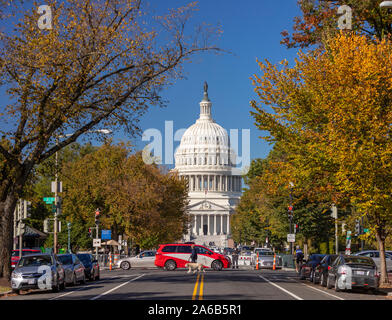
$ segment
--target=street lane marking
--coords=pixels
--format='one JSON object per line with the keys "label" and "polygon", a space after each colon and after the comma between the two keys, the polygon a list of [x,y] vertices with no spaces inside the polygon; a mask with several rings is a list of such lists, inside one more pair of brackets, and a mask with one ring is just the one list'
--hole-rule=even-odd
{"label": "street lane marking", "polygon": [[141,275],[126,282],[122,283],[122,284],[115,287],[99,295],[89,299],[90,300],[95,300],[110,293],[127,284],[140,278],[144,276],[146,274],[141,274]]}
{"label": "street lane marking", "polygon": [[203,295],[204,279],[204,273],[201,278],[200,286],[199,291],[199,300],[203,300]]}
{"label": "street lane marking", "polygon": [[301,298],[289,291],[276,284],[272,282],[266,278],[260,275],[259,276],[259,277],[271,284],[278,288],[279,289],[293,297],[298,300],[305,300]]}
{"label": "street lane marking", "polygon": [[303,283],[303,285],[307,286],[308,287],[323,293],[330,296],[335,297],[337,299],[342,300],[346,300],[342,298],[338,296],[337,296],[325,291],[314,287]]}
{"label": "street lane marking", "polygon": [[197,299],[196,298],[198,286],[200,276],[199,272],[196,279],[196,281],[193,292],[192,299],[193,300]]}
{"label": "street lane marking", "polygon": [[121,278],[135,276],[140,274],[131,274],[129,275],[123,276],[119,276],[115,278],[104,278],[93,282],[78,288],[72,291],[53,297],[47,300],[54,300],[71,294],[75,292],[81,291],[83,289],[92,285],[99,283],[103,283],[110,282],[109,280],[112,280],[117,278]]}

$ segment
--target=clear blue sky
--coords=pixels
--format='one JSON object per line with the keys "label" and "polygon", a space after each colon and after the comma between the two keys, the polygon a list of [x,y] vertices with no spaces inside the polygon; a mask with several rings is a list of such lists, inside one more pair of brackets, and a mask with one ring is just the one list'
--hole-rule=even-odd
{"label": "clear blue sky", "polygon": [[[214,120],[228,131],[232,129],[250,129],[250,143],[251,159],[266,156],[271,148],[265,141],[258,138],[261,133],[254,125],[254,121],[249,112],[251,110],[249,101],[256,98],[251,82],[250,77],[259,71],[256,59],[267,59],[274,63],[286,59],[291,63],[297,54],[297,49],[288,49],[280,43],[282,37],[279,33],[284,30],[292,31],[293,17],[301,15],[296,0],[199,0],[198,9],[192,20],[195,24],[203,22],[222,26],[223,32],[218,43],[220,48],[230,50],[233,54],[216,55],[212,53],[200,55],[195,62],[185,65],[185,73],[186,79],[177,81],[174,85],[162,92],[163,97],[169,101],[166,108],[152,108],[141,120],[141,129],[156,128],[164,134],[165,121],[174,121],[174,132],[179,129],[188,127],[194,123],[199,114],[199,103],[203,95],[203,83],[207,80],[209,87],[209,97],[213,104],[212,111]],[[160,1],[151,1],[151,7],[160,12],[167,9],[186,5],[190,1],[180,0]],[[138,149],[142,149],[147,143],[139,137],[133,140]],[[125,139],[121,134],[116,134],[116,138]],[[174,142],[174,149],[178,146],[179,142]]]}

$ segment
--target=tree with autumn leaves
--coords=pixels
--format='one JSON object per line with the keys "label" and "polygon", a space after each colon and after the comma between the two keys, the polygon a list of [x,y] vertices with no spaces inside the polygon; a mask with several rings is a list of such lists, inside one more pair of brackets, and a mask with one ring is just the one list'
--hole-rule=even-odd
{"label": "tree with autumn leaves", "polygon": [[124,235],[143,248],[152,248],[163,242],[171,242],[180,240],[189,222],[185,213],[187,202],[187,185],[185,181],[178,178],[176,174],[169,172],[163,172],[161,168],[154,164],[149,165],[144,163],[141,153],[129,154],[129,149],[124,145],[112,145],[107,143],[95,151],[87,154],[76,161],[71,161],[63,164],[63,169],[60,175],[64,185],[63,200],[63,218],[72,223],[84,225],[86,236],[88,227],[94,226],[95,209],[100,207],[100,229],[111,229],[113,239],[118,239],[118,235]]}
{"label": "tree with autumn leaves", "polygon": [[[13,214],[17,199],[23,194],[25,186],[36,166],[48,159],[61,149],[75,141],[82,135],[99,128],[124,129],[131,136],[139,131],[138,120],[153,105],[164,105],[159,92],[181,75],[181,66],[195,54],[210,51],[218,51],[217,47],[211,43],[220,32],[207,25],[196,28],[196,32],[188,31],[187,25],[195,8],[195,3],[173,10],[162,16],[153,16],[141,0],[71,0],[59,2],[52,0],[45,2],[52,9],[52,30],[41,30],[36,23],[40,18],[37,2],[24,11],[20,1],[13,1],[2,11],[3,25],[8,26],[0,36],[0,83],[8,94],[9,102],[0,109],[0,132],[2,137],[0,148],[0,277],[10,277],[11,272],[10,261],[12,246]],[[8,14],[7,10],[15,10],[15,15]]]}
{"label": "tree with autumn leaves", "polygon": [[369,41],[365,36],[352,33],[342,33],[326,41],[324,48],[305,53],[300,51],[293,67],[289,67],[287,61],[283,61],[279,67],[268,62],[258,62],[262,74],[253,76],[254,89],[259,96],[260,102],[252,101],[254,117],[258,128],[270,132],[266,140],[278,142],[288,156],[282,170],[282,182],[290,177],[303,194],[339,205],[348,203],[355,208],[354,213],[357,217],[365,217],[369,224],[371,234],[376,238],[382,261],[381,268],[381,282],[386,282],[385,241],[392,228],[392,138],[391,134],[392,120],[392,45],[387,39]]}
{"label": "tree with autumn leaves", "polygon": [[344,5],[349,6],[352,12],[351,30],[358,34],[365,36],[369,39],[376,39],[380,40],[384,38],[392,36],[392,13],[387,10],[380,7],[381,0],[318,0],[297,0],[298,5],[303,15],[294,18],[293,32],[291,34],[287,29],[281,32],[283,38],[280,42],[289,48],[299,47],[303,48],[315,45],[316,46],[322,45],[329,38],[335,36],[339,33],[338,26],[338,19],[342,16],[338,12],[338,8]]}

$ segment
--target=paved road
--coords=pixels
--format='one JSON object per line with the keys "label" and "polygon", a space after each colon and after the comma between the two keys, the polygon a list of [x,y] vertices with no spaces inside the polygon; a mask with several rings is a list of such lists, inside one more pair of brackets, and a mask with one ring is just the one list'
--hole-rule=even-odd
{"label": "paved road", "polygon": [[159,269],[132,269],[128,271],[118,270],[101,272],[101,280],[73,287],[69,287],[58,293],[35,291],[2,298],[1,300],[92,300],[96,301],[103,300],[385,300],[386,296],[380,293],[375,295],[363,291],[345,292],[338,292],[304,281],[299,280],[295,273],[290,271],[254,270],[228,270],[218,271],[208,270],[204,273],[196,274],[188,274],[186,270],[166,271]]}

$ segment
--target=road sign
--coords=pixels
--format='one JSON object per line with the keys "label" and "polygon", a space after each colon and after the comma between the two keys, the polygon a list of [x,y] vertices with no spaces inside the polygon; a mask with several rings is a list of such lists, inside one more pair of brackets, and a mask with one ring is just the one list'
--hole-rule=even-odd
{"label": "road sign", "polygon": [[295,234],[287,234],[287,242],[290,242],[288,243],[293,242],[291,243],[295,242]]}
{"label": "road sign", "polygon": [[104,240],[110,240],[111,238],[111,230],[101,230],[101,239]]}
{"label": "road sign", "polygon": [[347,231],[346,243],[346,247],[345,254],[350,255],[351,253],[351,231]]}
{"label": "road sign", "polygon": [[101,239],[93,239],[93,247],[101,247]]}
{"label": "road sign", "polygon": [[46,204],[51,204],[55,202],[55,197],[44,197],[43,200]]}

